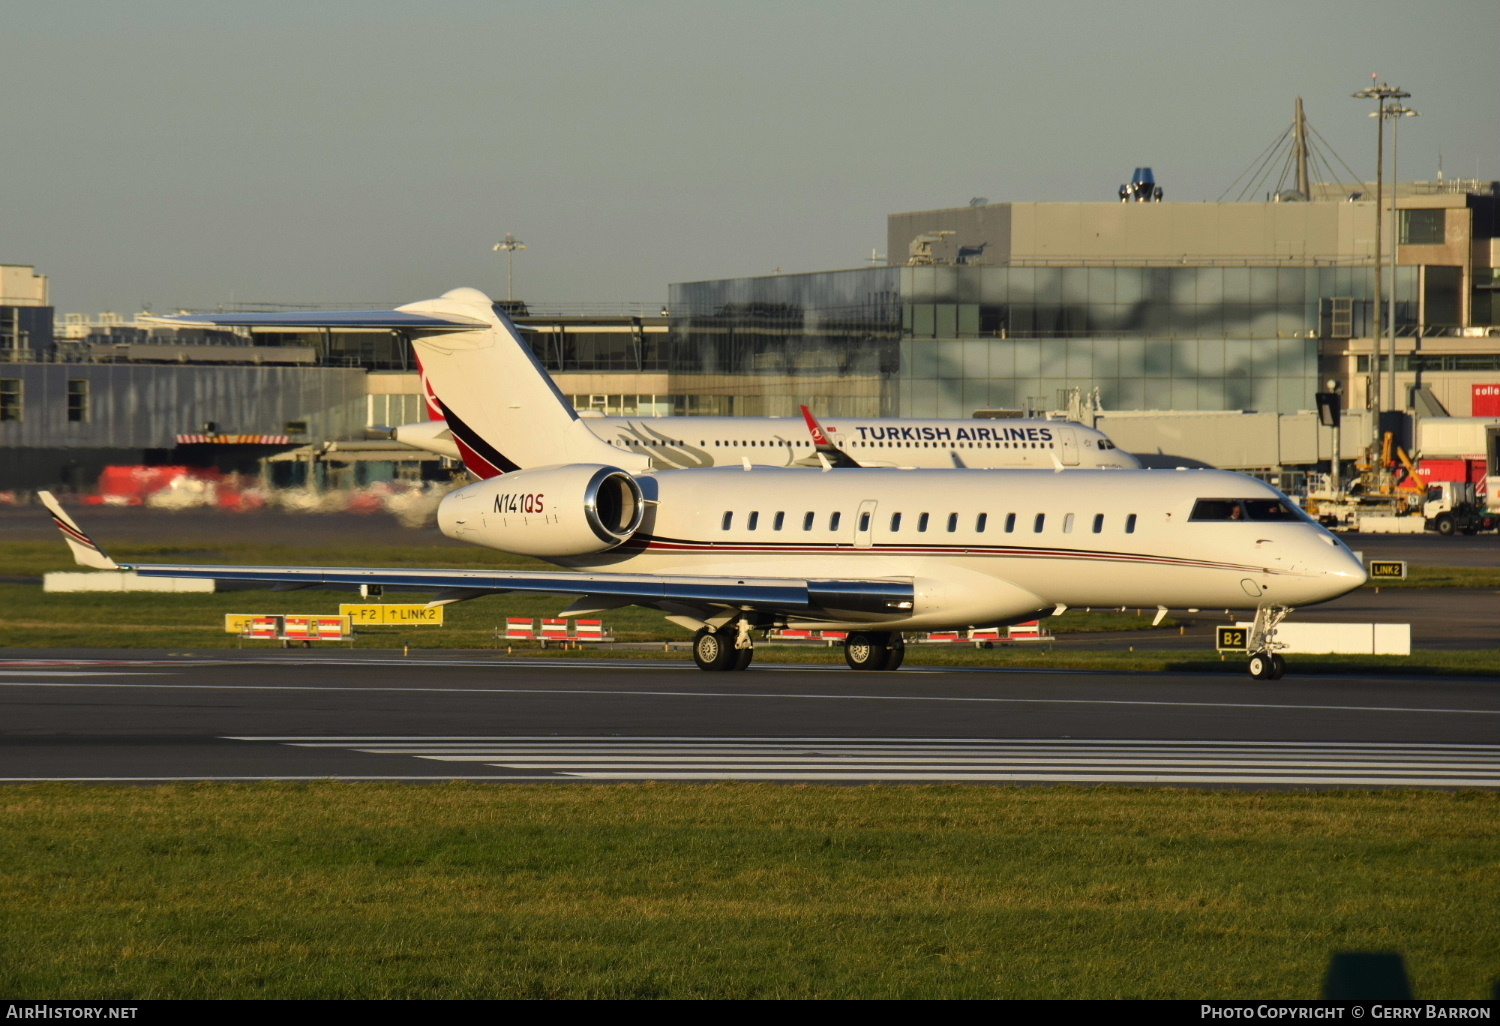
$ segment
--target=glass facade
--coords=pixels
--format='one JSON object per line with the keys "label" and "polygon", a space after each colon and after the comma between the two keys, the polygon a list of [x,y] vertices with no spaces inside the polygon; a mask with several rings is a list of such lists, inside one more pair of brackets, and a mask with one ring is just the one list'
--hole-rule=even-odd
{"label": "glass facade", "polygon": [[[1317,339],[1368,336],[1374,293],[1369,266],[1093,265],[1089,266],[895,267],[672,285],[669,369],[751,380],[775,374],[782,390],[796,394],[800,377],[832,374],[878,378],[881,414],[917,417],[967,416],[979,408],[1057,408],[1066,389],[1098,390],[1105,408],[1294,411],[1311,409],[1318,376]],[[1415,323],[1419,277],[1416,268],[1397,270],[1397,325]]]}
{"label": "glass facade", "polygon": [[1064,407],[1066,391],[1077,387],[1087,394],[1097,389],[1104,408],[1118,410],[1243,410],[1290,413],[1313,408],[1318,369],[1317,339],[1201,339],[1077,338],[1069,339],[912,339],[902,342],[903,367],[894,414],[907,417],[966,417],[981,408],[1049,410]]}
{"label": "glass facade", "polygon": [[[1149,266],[1114,265],[1059,267],[900,267],[904,335],[925,338],[980,337],[1074,338],[1079,337],[1218,338],[1287,338],[1329,335],[1328,313],[1336,299],[1346,302],[1351,315],[1347,328],[1353,338],[1367,334],[1373,297],[1369,268],[1322,266]],[[1416,322],[1417,268],[1403,267],[1397,273],[1398,324]]]}
{"label": "glass facade", "polygon": [[672,371],[704,374],[849,375],[888,375],[895,372],[902,326],[901,268],[879,268],[671,285],[669,305],[672,311]]}

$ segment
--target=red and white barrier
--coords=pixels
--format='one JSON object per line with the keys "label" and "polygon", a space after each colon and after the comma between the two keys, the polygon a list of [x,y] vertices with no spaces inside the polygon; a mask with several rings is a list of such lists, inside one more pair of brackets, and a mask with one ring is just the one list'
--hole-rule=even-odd
{"label": "red and white barrier", "polygon": [[613,636],[606,631],[601,620],[591,620],[580,619],[576,621],[573,640],[582,643],[593,643],[613,641]]}

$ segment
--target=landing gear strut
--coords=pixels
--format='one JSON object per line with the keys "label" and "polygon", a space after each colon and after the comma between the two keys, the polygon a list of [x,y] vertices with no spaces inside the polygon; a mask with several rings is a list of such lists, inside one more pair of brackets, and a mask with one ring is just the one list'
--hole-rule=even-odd
{"label": "landing gear strut", "polygon": [[1257,609],[1250,633],[1248,671],[1253,678],[1264,680],[1277,680],[1285,674],[1286,660],[1275,650],[1286,647],[1275,640],[1276,628],[1293,611],[1287,607],[1262,607]]}
{"label": "landing gear strut", "polygon": [[903,663],[905,654],[904,640],[899,632],[876,632],[852,632],[845,641],[844,650],[846,662],[850,668],[858,670],[895,670]]}
{"label": "landing gear strut", "polygon": [[693,658],[699,668],[708,671],[730,671],[747,669],[753,659],[754,653],[753,642],[750,635],[751,626],[748,620],[743,618],[721,628],[705,627],[696,632],[693,641]]}

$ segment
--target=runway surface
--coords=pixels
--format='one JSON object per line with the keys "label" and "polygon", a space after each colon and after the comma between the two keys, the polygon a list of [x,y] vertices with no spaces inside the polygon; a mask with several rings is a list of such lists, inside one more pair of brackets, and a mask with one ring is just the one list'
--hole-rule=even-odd
{"label": "runway surface", "polygon": [[928,781],[1120,783],[1255,787],[1500,787],[1500,681],[1367,675],[1290,677],[1272,683],[1235,675],[914,668],[890,674],[762,663],[741,674],[704,674],[683,661],[344,656],[330,654],[227,660],[0,661],[0,781],[121,781],[311,779],[579,781],[628,780]]}

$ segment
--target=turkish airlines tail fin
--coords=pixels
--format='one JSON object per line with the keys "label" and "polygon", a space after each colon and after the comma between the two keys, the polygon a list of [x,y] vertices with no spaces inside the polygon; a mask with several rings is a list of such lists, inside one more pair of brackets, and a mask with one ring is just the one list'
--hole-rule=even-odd
{"label": "turkish airlines tail fin", "polygon": [[815,446],[815,452],[825,458],[831,467],[842,468],[858,468],[862,466],[831,440],[809,408],[804,405],[800,407]]}
{"label": "turkish airlines tail fin", "polygon": [[428,393],[434,398],[468,469],[481,479],[534,466],[577,463],[604,463],[632,471],[649,470],[649,459],[612,446],[593,433],[580,419],[520,335],[514,323],[480,290],[460,287],[439,298],[402,306],[399,312],[436,318],[485,321],[485,327],[417,333],[413,339]]}

